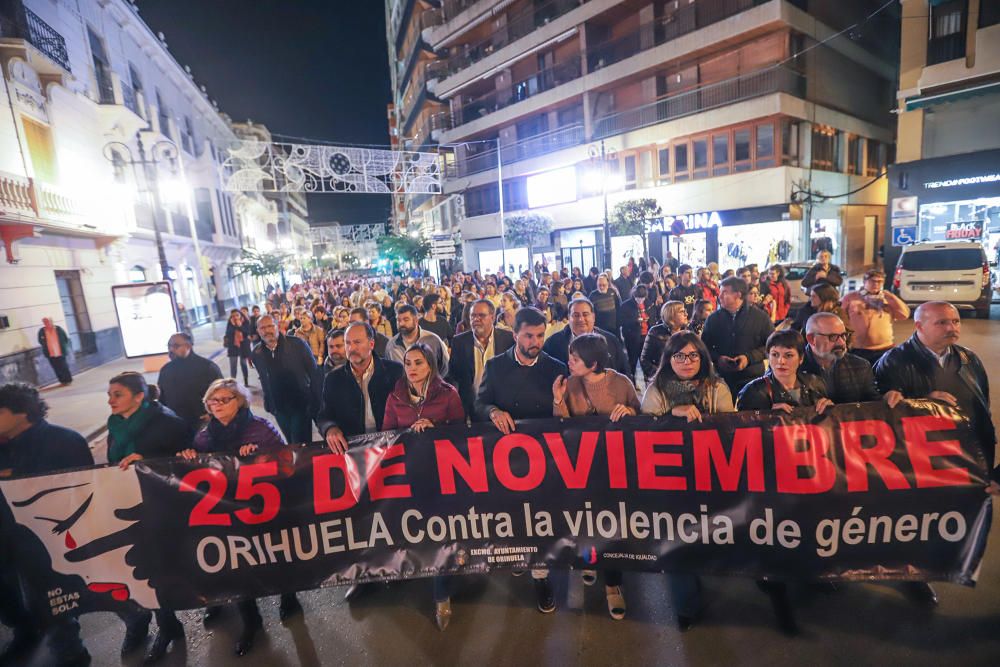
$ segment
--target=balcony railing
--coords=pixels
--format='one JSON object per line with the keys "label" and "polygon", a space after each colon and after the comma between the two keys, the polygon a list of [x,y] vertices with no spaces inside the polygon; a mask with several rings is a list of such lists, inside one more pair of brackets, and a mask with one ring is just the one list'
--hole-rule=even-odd
{"label": "balcony railing", "polygon": [[[585,143],[585,136],[583,125],[577,124],[535,136],[525,138],[514,143],[502,146],[501,157],[503,164],[509,164]],[[461,159],[446,167],[445,174],[447,178],[463,177],[497,168],[497,154],[495,148]]]}
{"label": "balcony railing", "polygon": [[965,30],[941,37],[932,38],[928,41],[927,58],[927,65],[930,66],[965,57],[966,53],[966,33]]}
{"label": "balcony railing", "polygon": [[0,172],[0,208],[8,212],[30,217],[54,219],[75,218],[85,213],[80,203],[65,193],[56,185],[6,172]]}
{"label": "balcony railing", "polygon": [[594,139],[604,138],[719,107],[777,92],[783,92],[804,98],[806,94],[806,79],[801,73],[779,66],[774,66],[731,79],[667,97],[651,103],[610,115],[597,121],[594,130]]}
{"label": "balcony railing", "polygon": [[0,172],[0,208],[7,212],[30,216],[36,216],[37,214],[31,182],[28,178],[5,172]]}
{"label": "balcony railing", "polygon": [[25,40],[49,58],[67,71],[71,71],[65,40],[62,35],[50,26],[36,14],[26,7],[22,7],[24,13],[23,17],[0,16],[0,36],[18,38]]}
{"label": "balcony railing", "polygon": [[[524,37],[539,28],[588,2],[590,0],[551,0],[545,3],[509,17],[506,25],[488,39],[473,45],[465,45],[454,47],[449,52],[447,75],[452,75],[487,57],[496,51]],[[446,10],[447,17],[453,15]]]}
{"label": "balcony railing", "polygon": [[455,112],[454,125],[461,125],[537,95],[580,77],[582,73],[580,56],[576,56],[543,70],[532,76],[512,84],[509,89],[489,93],[466,103]]}

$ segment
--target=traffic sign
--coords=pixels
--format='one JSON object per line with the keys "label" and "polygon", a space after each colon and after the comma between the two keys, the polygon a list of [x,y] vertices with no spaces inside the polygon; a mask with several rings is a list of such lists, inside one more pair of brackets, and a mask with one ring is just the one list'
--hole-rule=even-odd
{"label": "traffic sign", "polygon": [[892,227],[892,246],[904,246],[916,242],[917,238],[916,226],[909,226],[905,227]]}

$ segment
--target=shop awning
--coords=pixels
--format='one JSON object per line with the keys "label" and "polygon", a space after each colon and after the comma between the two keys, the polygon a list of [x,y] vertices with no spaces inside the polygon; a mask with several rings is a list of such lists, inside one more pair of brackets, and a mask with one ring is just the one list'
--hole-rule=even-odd
{"label": "shop awning", "polygon": [[920,96],[905,100],[905,110],[910,111],[946,103],[972,98],[983,95],[1000,92],[1000,81],[994,81],[956,90]]}

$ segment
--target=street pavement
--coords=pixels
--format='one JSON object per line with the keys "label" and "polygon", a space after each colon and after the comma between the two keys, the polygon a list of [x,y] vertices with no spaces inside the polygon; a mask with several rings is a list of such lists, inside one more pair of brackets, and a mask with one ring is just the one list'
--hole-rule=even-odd
{"label": "street pavement", "polygon": [[[531,578],[503,573],[461,579],[453,601],[454,616],[446,633],[436,630],[429,579],[380,585],[372,594],[347,605],[343,587],[300,593],[305,615],[280,623],[277,597],[261,601],[265,630],[251,654],[239,659],[231,653],[240,625],[234,609],[208,631],[202,627],[200,611],[179,612],[187,634],[186,647],[174,647],[162,664],[169,666],[391,665],[740,665],[768,667],[775,665],[904,665],[908,667],[952,665],[996,665],[1000,656],[1000,556],[995,545],[987,550],[976,589],[935,583],[941,604],[931,612],[914,604],[893,585],[849,584],[832,593],[793,588],[792,599],[803,634],[792,639],[778,632],[769,601],[749,579],[706,577],[705,598],[709,605],[702,622],[686,633],[679,633],[663,575],[625,573],[624,584],[629,611],[624,621],[613,621],[608,617],[602,584],[585,588],[576,573],[553,573],[559,609],[545,616],[535,610]],[[45,397],[53,404],[52,421],[81,428],[101,423],[107,414],[104,393],[112,368],[137,364],[123,361],[81,375],[72,387],[49,390]],[[122,660],[118,655],[125,628],[115,615],[100,613],[82,618],[83,635],[95,665],[141,665],[141,655]],[[994,308],[992,321],[964,321],[962,342],[981,355],[989,373],[1000,370],[1000,352],[995,342],[1000,332],[1000,308]],[[199,353],[211,355],[218,344],[197,332]],[[897,326],[897,343],[913,332],[912,321]],[[47,665],[47,655],[39,650],[29,666]],[[1000,389],[992,397],[994,415],[1000,415]],[[0,645],[8,640],[11,633],[0,626]],[[262,415],[259,392],[255,391],[254,409]],[[95,455],[102,456],[101,437],[96,437]],[[258,384],[251,369],[251,385]],[[224,354],[215,360],[224,366]]]}

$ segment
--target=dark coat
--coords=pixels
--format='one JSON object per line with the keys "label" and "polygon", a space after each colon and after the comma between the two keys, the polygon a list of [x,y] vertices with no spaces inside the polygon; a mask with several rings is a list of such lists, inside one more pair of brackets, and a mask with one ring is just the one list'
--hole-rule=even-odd
{"label": "dark coat", "polygon": [[192,351],[187,358],[177,358],[170,361],[161,368],[157,383],[160,390],[159,401],[183,419],[194,429],[206,413],[202,398],[212,382],[223,377],[221,370],[215,362],[199,355]]}
{"label": "dark coat", "polygon": [[455,387],[439,379],[432,383],[422,404],[416,405],[409,400],[409,389],[406,377],[400,377],[386,402],[382,428],[388,430],[410,428],[418,419],[428,419],[436,426],[459,423],[464,424],[465,414],[461,400]]}
{"label": "dark coat", "polygon": [[[322,397],[322,404],[316,419],[317,427],[324,438],[328,429],[335,426],[340,428],[346,438],[365,433],[365,423],[364,398],[361,387],[355,379],[350,363],[327,374],[323,384]],[[373,355],[374,370],[369,382],[369,398],[377,429],[381,431],[387,398],[403,374],[403,366],[398,363]]]}
{"label": "dark coat", "polygon": [[683,303],[689,318],[693,315],[694,304],[703,296],[703,288],[692,282],[690,285],[686,286],[678,284],[669,292],[667,301],[678,301]]}
{"label": "dark coat", "polygon": [[[223,344],[227,351],[227,357],[249,357],[251,353],[250,329],[249,324],[245,319],[240,326],[234,325],[231,320],[227,322],[226,329],[223,340]],[[242,338],[238,346],[236,343],[236,332],[242,333]]]}
{"label": "dark coat", "polygon": [[818,280],[815,274],[823,268],[818,264],[814,264],[804,276],[801,282],[802,287],[807,288],[824,282],[834,287],[839,287],[843,281],[841,270],[837,265],[831,264],[826,277]]}
{"label": "dark coat", "polygon": [[[468,331],[458,335],[453,339],[451,356],[449,367],[448,382],[455,386],[461,398],[466,415],[470,418],[474,418],[475,393],[473,386],[475,374],[475,340],[473,331]],[[512,332],[494,327],[494,357],[498,356],[513,347],[514,341]]]}
{"label": "dark coat", "polygon": [[661,362],[664,349],[668,340],[672,334],[667,325],[663,324],[658,324],[651,328],[648,333],[643,344],[639,362],[643,372],[644,376],[647,380],[653,377]]}
{"label": "dark coat", "polygon": [[872,369],[869,363],[861,357],[848,353],[834,363],[830,368],[825,370],[816,359],[811,348],[807,346],[804,360],[801,368],[806,372],[816,375],[824,380],[827,391],[827,397],[835,403],[851,403],[881,400],[881,395],[877,389]]}
{"label": "dark coat", "polygon": [[[623,347],[621,339],[605,330],[595,326],[594,332],[602,335],[606,339],[611,359],[609,367],[623,374],[632,379],[634,374],[629,370],[628,358]],[[569,345],[572,334],[570,327],[566,327],[550,336],[543,345],[543,351],[563,364],[568,363]]]}
{"label": "dark coat", "polygon": [[[743,385],[764,374],[765,342],[773,330],[773,325],[766,313],[758,308],[751,307],[747,301],[735,315],[723,308],[711,314],[706,320],[702,333],[702,339],[709,351],[716,369],[727,383],[734,394],[738,394]],[[719,366],[719,356],[733,356],[746,355],[749,363],[743,371],[729,371]]]}
{"label": "dark coat", "polygon": [[[144,459],[173,457],[182,450],[190,448],[193,440],[194,432],[190,425],[173,411],[158,401],[151,401],[149,408],[153,413],[137,438],[135,453],[141,455]],[[111,460],[110,453],[113,449],[114,439],[109,431],[108,442],[109,463],[118,464],[119,460]]]}
{"label": "dark coat", "polygon": [[621,303],[619,296],[614,292],[610,290],[606,293],[602,293],[597,290],[593,290],[590,294],[588,298],[592,302],[594,311],[596,327],[608,331],[617,333],[619,329],[619,310]]}
{"label": "dark coat", "polygon": [[251,414],[249,423],[239,432],[238,437],[229,443],[218,443],[214,441],[211,430],[207,427],[199,432],[194,439],[193,448],[200,452],[209,453],[215,452],[236,454],[243,445],[253,444],[257,445],[260,451],[271,451],[278,449],[286,444],[282,435],[268,419]]}
{"label": "dark coat", "polygon": [[292,336],[279,335],[277,345],[273,353],[262,341],[254,350],[252,357],[253,363],[259,374],[264,397],[265,410],[272,414],[279,412],[292,413],[304,411],[311,416],[315,414],[319,401],[319,393],[322,374],[308,345],[300,339]]}
{"label": "dark coat", "polygon": [[[634,369],[638,363],[645,339],[641,331],[641,323],[639,315],[639,305],[634,297],[622,302],[619,313],[619,319],[621,338],[625,345],[628,356],[630,369]],[[647,319],[647,331],[653,327],[652,312],[647,307],[646,311]]]}
{"label": "dark coat", "polygon": [[515,358],[515,349],[511,348],[506,352],[493,358],[487,362],[482,382],[475,403],[475,411],[478,421],[488,421],[492,410],[499,409],[509,413],[515,419],[542,418],[551,417],[553,413],[552,385],[559,375],[568,376],[568,369],[564,363],[541,351],[534,366],[522,366]]}
{"label": "dark coat", "polygon": [[824,381],[818,376],[800,370],[798,376],[801,387],[801,398],[797,402],[788,391],[774,377],[770,370],[762,376],[746,384],[739,393],[736,403],[737,411],[750,410],[771,410],[775,404],[784,403],[794,407],[813,406],[822,398],[828,397]]}
{"label": "dark coat", "polygon": [[[70,340],[64,329],[60,326],[54,325],[58,338],[62,356],[67,357],[71,349],[71,345]],[[37,336],[38,343],[41,348],[43,354],[46,358],[50,358],[48,347],[45,338],[45,326],[39,329]]]}
{"label": "dark coat", "polygon": [[43,419],[36,423],[3,446],[6,451],[4,468],[9,468],[14,477],[48,473],[61,470],[89,466],[94,464],[93,457],[85,438],[78,433],[69,429],[51,424]]}

